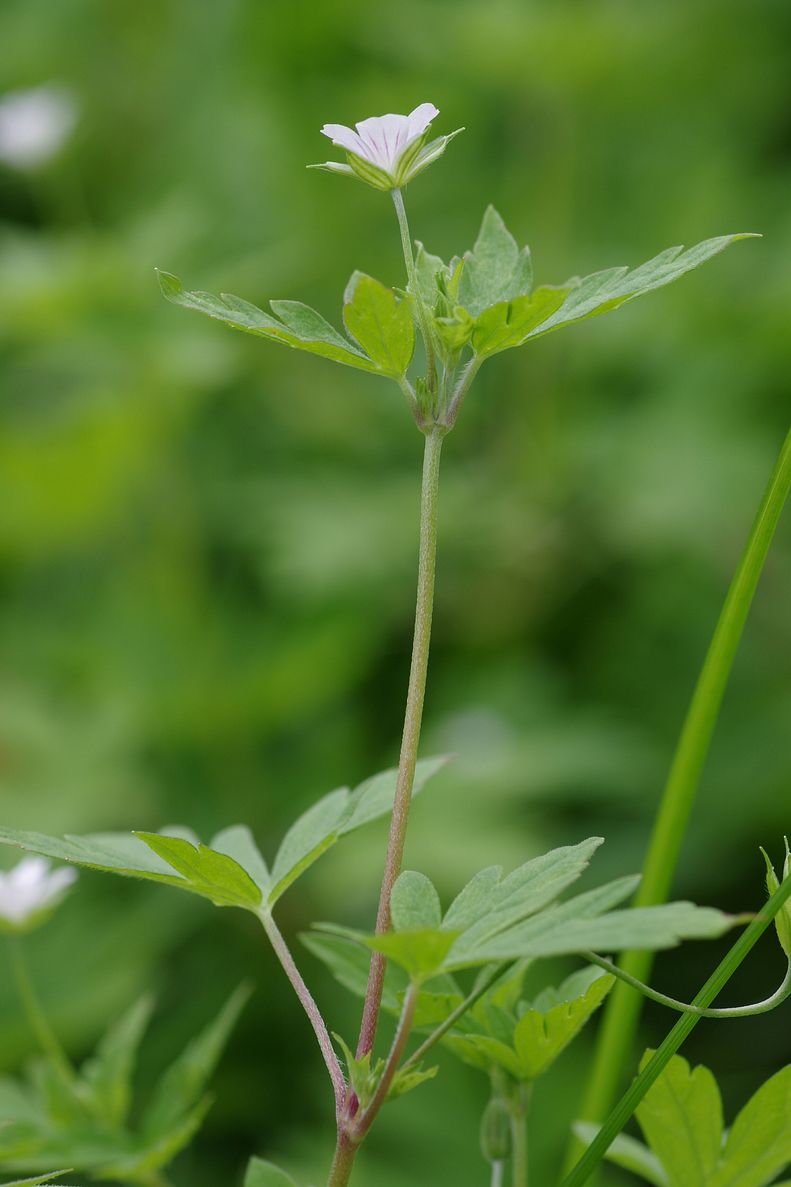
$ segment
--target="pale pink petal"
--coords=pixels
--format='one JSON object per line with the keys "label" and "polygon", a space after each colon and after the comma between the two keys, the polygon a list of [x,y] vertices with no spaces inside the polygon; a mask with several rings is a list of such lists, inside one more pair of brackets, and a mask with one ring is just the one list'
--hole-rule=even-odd
{"label": "pale pink petal", "polygon": [[339,146],[358,155],[366,157],[367,153],[365,147],[357,133],[346,126],[338,124],[326,124],[322,127],[321,132]]}
{"label": "pale pink petal", "polygon": [[365,155],[368,160],[379,167],[387,170],[389,166],[389,160],[383,124],[383,117],[371,117],[357,123],[356,127],[361,140],[365,146]]}
{"label": "pale pink petal", "polygon": [[410,143],[417,137],[423,134],[431,123],[440,112],[432,103],[427,102],[421,104],[412,111],[407,118],[408,126],[408,140]]}

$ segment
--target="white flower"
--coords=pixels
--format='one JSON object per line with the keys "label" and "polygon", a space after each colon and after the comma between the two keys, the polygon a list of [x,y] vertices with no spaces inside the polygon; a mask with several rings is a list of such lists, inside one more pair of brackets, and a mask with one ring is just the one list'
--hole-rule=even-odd
{"label": "white flower", "polygon": [[27,857],[7,874],[0,873],[0,930],[22,931],[38,922],[38,917],[56,907],[67,889],[73,884],[77,877],[76,871],[67,867],[59,868],[51,872],[49,861],[41,857]]}
{"label": "white flower", "polygon": [[35,88],[11,92],[0,98],[0,160],[13,167],[21,169],[34,168],[50,159],[60,148],[73,129],[77,118],[76,106],[70,93],[62,87],[45,85]]}
{"label": "white flower", "polygon": [[347,164],[332,161],[310,166],[359,178],[378,189],[389,190],[406,184],[443,153],[447,145],[462,129],[426,143],[429,126],[440,111],[431,103],[422,103],[408,115],[389,114],[379,117],[371,117],[355,124],[356,130],[340,124],[325,124],[321,131],[335,144],[346,150]]}

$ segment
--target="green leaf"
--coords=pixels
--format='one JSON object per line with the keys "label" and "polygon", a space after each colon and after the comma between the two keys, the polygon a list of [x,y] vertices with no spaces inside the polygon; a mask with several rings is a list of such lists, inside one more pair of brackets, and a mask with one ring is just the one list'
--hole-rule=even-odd
{"label": "green leaf", "polygon": [[271,907],[291,884],[330,847],[336,842],[340,834],[340,827],[348,811],[349,790],[344,787],[326,795],[303,814],[290,828],[283,839],[272,866],[272,887],[267,901]]}
{"label": "green leaf", "polygon": [[398,379],[405,374],[413,356],[415,341],[414,325],[408,302],[398,298],[395,292],[374,279],[360,272],[354,272],[344,294],[343,318],[347,331],[383,373]]}
{"label": "green leaf", "polygon": [[[707,1187],[720,1159],[723,1131],[722,1105],[719,1090],[712,1074],[701,1065],[693,1070],[685,1059],[675,1055],[642,1100],[636,1115],[645,1138],[665,1169],[670,1187]],[[644,1055],[640,1067],[641,1071],[653,1055],[653,1050]]]}
{"label": "green leaf", "polygon": [[[611,1162],[640,1176],[655,1187],[670,1187],[670,1181],[656,1155],[640,1142],[624,1133],[614,1139],[605,1156]],[[573,1127],[575,1133],[587,1147],[601,1129],[598,1125],[586,1122],[577,1122]]]}
{"label": "green leaf", "polygon": [[99,1043],[95,1053],[86,1063],[81,1071],[81,1077],[90,1088],[94,1111],[112,1127],[118,1128],[127,1120],[131,1101],[131,1081],[138,1049],[150,1019],[153,1007],[153,997],[146,995],[134,1004],[106,1033]]}
{"label": "green leaf", "polygon": [[150,1180],[151,1174],[167,1166],[191,1141],[201,1126],[212,1103],[211,1097],[205,1096],[181,1119],[160,1135],[150,1135],[140,1148],[96,1168],[93,1174],[96,1179],[104,1178],[142,1184]]}
{"label": "green leaf", "polygon": [[458,895],[445,915],[442,927],[462,932],[454,948],[454,956],[463,962],[465,955],[477,952],[485,942],[525,918],[542,910],[583,874],[593,854],[602,842],[602,838],[594,837],[574,846],[558,848],[529,861],[503,879],[501,867],[491,867],[478,873]]}
{"label": "green leaf", "polygon": [[185,290],[177,276],[158,270],[161,290],[166,299],[185,308],[197,311],[236,329],[282,342],[291,347],[319,355],[334,361],[373,373],[382,374],[381,368],[330,325],[323,317],[306,305],[295,301],[270,301],[274,317],[249,302],[229,294],[214,295],[205,292]]}
{"label": "green leaf", "polygon": [[184,1117],[199,1102],[206,1085],[215,1068],[237,1019],[251,992],[250,987],[243,983],[235,990],[214,1020],[189,1043],[183,1052],[167,1070],[155,1087],[142,1121],[142,1129],[148,1143],[168,1134],[181,1124]]}
{"label": "green leaf", "polygon": [[493,305],[529,294],[532,286],[533,275],[529,248],[525,247],[521,251],[496,210],[490,205],[485,212],[477,240],[472,251],[465,253],[459,288],[459,304],[474,317]]}
{"label": "green leaf", "polygon": [[235,825],[228,827],[215,835],[210,842],[211,849],[232,859],[249,875],[260,890],[263,897],[268,895],[271,885],[271,878],[265,861],[259,850],[250,830],[246,825]]}
{"label": "green leaf", "polygon": [[378,951],[397,963],[408,972],[415,981],[423,981],[432,977],[441,970],[455,938],[455,933],[437,930],[426,929],[401,932],[390,932],[379,935],[360,937],[372,950]]}
{"label": "green leaf", "polygon": [[567,287],[542,286],[529,295],[496,304],[479,314],[472,327],[471,346],[478,357],[484,358],[504,350],[522,345],[536,328],[546,323],[547,319],[560,308],[571,290]]}
{"label": "green leaf", "polygon": [[672,947],[685,938],[715,938],[734,926],[739,920],[710,908],[702,908],[687,902],[670,903],[659,906],[612,911],[608,909],[632,894],[640,878],[627,877],[573,898],[492,937],[471,943],[465,932],[451,951],[447,963],[448,970],[481,963],[582,953],[589,951],[617,951],[629,948],[655,950]]}
{"label": "green leaf", "polygon": [[391,895],[391,913],[393,928],[398,932],[439,929],[442,917],[442,911],[439,896],[432,882],[424,875],[416,871],[403,871],[395,883]]}
{"label": "green leaf", "polygon": [[296,1187],[295,1181],[283,1171],[271,1163],[256,1157],[252,1157],[248,1164],[243,1187]]}
{"label": "green leaf", "polygon": [[[352,791],[344,788],[330,793],[316,803],[294,823],[284,839],[273,864],[271,879],[272,887],[268,896],[268,904],[270,908],[292,883],[341,837],[390,812],[394,801],[398,771],[394,768],[369,778]],[[447,755],[418,761],[412,792],[413,798],[421,791],[429,779],[445,766],[449,760]]]}
{"label": "green leaf", "polygon": [[136,834],[151,850],[165,861],[187,881],[191,890],[208,898],[217,906],[236,906],[256,911],[261,902],[261,890],[246,871],[231,858],[200,843],[196,846],[189,841],[181,838],[155,833],[137,832]]}
{"label": "green leaf", "polygon": [[720,1165],[709,1181],[706,1187],[763,1187],[791,1162],[791,1066],[787,1066],[770,1078],[754,1095],[737,1116],[728,1134]]}
{"label": "green leaf", "polygon": [[437,1065],[426,1069],[419,1065],[416,1067],[397,1072],[388,1091],[388,1099],[393,1099],[406,1094],[426,1082],[432,1079],[437,1075],[439,1069]]}
{"label": "green leaf", "polygon": [[592,274],[580,281],[569,281],[574,287],[558,310],[525,337],[531,339],[575,322],[616,309],[626,302],[671,282],[705,262],[735,242],[757,236],[750,233],[739,233],[708,239],[686,250],[679,246],[667,249],[632,271],[625,267],[612,268]]}
{"label": "green leaf", "polygon": [[[519,1062],[519,1079],[533,1080],[546,1071],[577,1035],[591,1016],[599,1007],[613,986],[615,979],[612,975],[601,975],[600,970],[593,968],[582,970],[574,976],[572,989],[567,981],[556,994],[561,1000],[546,1009],[538,1008],[540,999],[536,999],[532,1008],[526,1010],[519,1019],[514,1032],[514,1046]],[[577,994],[577,987],[588,981],[582,993]]]}
{"label": "green leaf", "polygon": [[[388,813],[392,809],[398,770],[392,769],[367,779],[353,791],[346,789],[329,793],[297,820],[284,838],[270,874],[247,826],[236,825],[219,832],[209,847],[202,844],[191,830],[181,826],[171,827],[162,833],[98,834],[57,838],[34,832],[0,829],[0,842],[87,868],[168,884],[203,896],[220,906],[239,906],[258,913],[264,901],[270,908],[294,880],[340,837]],[[412,795],[417,795],[428,780],[450,761],[447,756],[421,760],[417,765]]]}

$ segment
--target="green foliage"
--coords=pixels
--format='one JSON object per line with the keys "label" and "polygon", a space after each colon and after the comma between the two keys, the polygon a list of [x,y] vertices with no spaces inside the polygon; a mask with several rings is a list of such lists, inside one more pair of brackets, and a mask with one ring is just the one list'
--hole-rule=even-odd
{"label": "green foliage", "polygon": [[457,302],[474,318],[490,307],[531,293],[533,282],[533,270],[529,246],[520,249],[497,211],[490,205],[485,211],[480,230],[473,249],[464,254]]}
{"label": "green foliage", "polygon": [[414,353],[415,333],[408,302],[399,299],[393,291],[371,277],[356,271],[348,283],[344,296],[343,318],[347,331],[383,373],[395,378],[405,375]]}
{"label": "green foliage", "polygon": [[395,882],[391,896],[391,916],[393,928],[399,932],[427,929],[438,929],[442,921],[442,911],[439,896],[431,880],[421,873],[414,871],[404,871]]}
{"label": "green foliage", "polygon": [[[711,1072],[702,1066],[692,1069],[682,1057],[674,1057],[637,1109],[637,1117],[646,1140],[667,1173],[671,1187],[702,1187],[709,1181],[720,1159],[723,1133],[722,1105],[717,1085]],[[641,1061],[641,1071],[649,1059],[649,1055]]]}
{"label": "green foliage", "polygon": [[[722,912],[681,902],[652,907],[611,910],[635,891],[640,877],[625,877],[557,904],[556,898],[583,873],[602,838],[591,838],[575,846],[559,848],[524,864],[504,879],[500,867],[487,868],[475,876],[454,900],[441,922],[432,927],[404,928],[382,935],[371,935],[327,923],[319,926],[330,934],[345,935],[396,961],[414,977],[425,978],[465,968],[532,958],[600,951],[615,951],[631,948],[651,950],[675,946],[682,938],[713,938],[726,932],[737,921]],[[408,923],[436,917],[436,893],[423,875],[405,876],[403,920]]]}
{"label": "green foliage", "polygon": [[250,991],[242,985],[233,993],[215,1020],[196,1036],[167,1071],[132,1125],[130,1118],[133,1074],[137,1051],[151,1013],[151,1000],[145,997],[109,1029],[80,1072],[70,1073],[44,1058],[33,1063],[29,1080],[0,1079],[0,1160],[8,1169],[51,1168],[70,1165],[95,1178],[141,1185],[168,1165],[194,1136],[210,1106],[206,1086]]}
{"label": "green foliage", "polygon": [[[607,1151],[607,1159],[634,1172],[656,1187],[767,1187],[791,1162],[791,1066],[781,1070],[762,1085],[737,1116],[731,1128],[724,1134],[720,1093],[712,1074],[701,1065],[692,1070],[685,1059],[675,1055],[637,1108],[637,1118],[648,1146],[622,1135]],[[593,1140],[599,1128],[580,1124],[576,1131],[587,1141]],[[640,1067],[646,1066],[653,1053],[647,1052]]]}
{"label": "green foliage", "polygon": [[463,1016],[446,1037],[445,1042],[463,1061],[487,1073],[498,1069],[520,1083],[532,1081],[545,1072],[573,1040],[603,1001],[614,983],[614,978],[593,967],[586,967],[569,976],[559,988],[545,990],[530,1002],[520,998],[510,1004],[503,994],[503,986],[497,986],[488,993]]}
{"label": "green foliage", "polygon": [[[218,833],[208,846],[202,844],[190,829],[176,826],[161,833],[105,834],[59,838],[17,830],[0,829],[0,842],[70,863],[125,876],[166,883],[205,897],[219,906],[238,906],[254,912],[271,908],[288,887],[341,837],[386,814],[392,808],[397,772],[393,769],[369,778],[352,791],[346,788],[329,793],[299,818],[284,836],[270,874],[247,826],[233,826]],[[412,793],[418,795],[427,781],[449,761],[442,757],[419,761]]]}
{"label": "green foliage", "polygon": [[283,1171],[271,1163],[253,1156],[248,1164],[244,1181],[244,1187],[296,1187],[295,1181]]}
{"label": "green foliage", "polygon": [[163,295],[173,303],[202,313],[229,326],[257,335],[285,343],[295,349],[306,351],[343,364],[374,373],[382,373],[379,365],[347,340],[315,311],[297,301],[271,301],[270,305],[276,317],[271,316],[247,301],[229,294],[222,294],[218,297],[206,292],[186,292],[178,278],[161,270],[158,274]]}

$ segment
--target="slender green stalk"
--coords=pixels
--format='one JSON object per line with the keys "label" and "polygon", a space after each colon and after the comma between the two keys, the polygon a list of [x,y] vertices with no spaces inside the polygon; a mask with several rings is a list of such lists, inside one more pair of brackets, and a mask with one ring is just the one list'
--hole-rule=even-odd
{"label": "slender green stalk", "polygon": [[510,1103],[511,1112],[512,1168],[512,1187],[528,1187],[528,1155],[527,1130],[529,1106],[529,1087],[521,1083]]}
{"label": "slender green stalk", "polygon": [[391,191],[398,220],[403,252],[408,276],[409,288],[412,295],[426,354],[426,382],[429,392],[434,393],[436,386],[436,367],[434,343],[425,307],[421,296],[413,254],[411,237],[401,189],[396,188]]}
{"label": "slender green stalk", "polygon": [[645,996],[658,1003],[681,1013],[689,1013],[708,1018],[731,1019],[750,1017],[769,1012],[784,1002],[791,994],[791,960],[789,960],[783,980],[775,992],[761,1001],[743,1006],[712,1008],[700,1008],[680,1001],[653,989],[619,968],[614,962],[590,952],[581,953],[583,958],[610,973]]}
{"label": "slender green stalk", "polygon": [[[411,665],[396,790],[376,924],[377,935],[390,928],[390,894],[401,869],[420,735],[429,655],[436,561],[438,484],[442,442],[445,430],[436,426],[426,433],[421,496],[420,541],[417,598]],[[376,1034],[384,980],[385,959],[380,953],[373,953],[357,1051],[358,1059],[372,1050]]]}
{"label": "slender green stalk", "polygon": [[8,944],[11,966],[16,988],[22,1005],[31,1028],[42,1050],[67,1080],[74,1081],[76,1073],[65,1051],[50,1024],[39,1001],[31,980],[19,937],[8,935]]}
{"label": "slender green stalk", "polygon": [[[583,1155],[563,1181],[561,1187],[582,1187],[600,1162],[613,1140],[622,1130],[651,1086],[700,1020],[700,1013],[686,1013],[676,1023],[650,1061],[623,1096]],[[791,876],[782,883],[731,948],[694,1000],[693,1005],[700,1010],[707,1009],[747,956],[764,931],[768,928],[777,913],[791,897]]]}
{"label": "slender green stalk", "polygon": [[346,1081],[321,1012],[299,971],[286,942],[270,913],[262,910],[259,917],[281,965],[293,987],[313,1029],[332,1083],[336,1106],[336,1116],[340,1116],[346,1098]]}
{"label": "slender green stalk", "polygon": [[491,1172],[490,1187],[503,1187],[504,1179],[504,1170],[505,1166],[504,1162],[499,1160],[492,1163]]}
{"label": "slender green stalk", "polygon": [[425,1040],[403,1064],[403,1071],[420,1063],[429,1050],[433,1048],[466,1012],[480,999],[503,969],[502,964],[493,967],[489,974],[478,981],[471,992]]}
{"label": "slender green stalk", "polygon": [[[645,906],[666,901],[728,680],[746,620],[777,524],[791,485],[791,435],[789,431],[768,484],[722,610],[691,701],[674,756],[648,848],[642,881],[634,906]],[[597,1044],[597,1051],[581,1114],[584,1120],[599,1121],[612,1104],[636,1031],[642,999],[623,984],[618,985],[609,999]],[[649,978],[653,960],[652,953],[632,952],[625,954],[620,964],[627,973],[643,981]]]}

